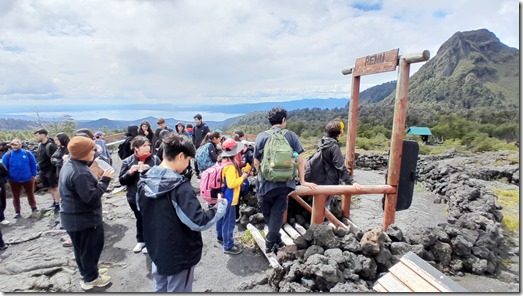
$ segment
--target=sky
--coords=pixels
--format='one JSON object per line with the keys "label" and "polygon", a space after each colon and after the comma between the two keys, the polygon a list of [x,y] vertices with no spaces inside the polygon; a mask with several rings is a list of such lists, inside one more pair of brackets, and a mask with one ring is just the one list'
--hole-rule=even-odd
{"label": "sky", "polygon": [[[440,46],[456,32],[487,28],[507,45],[519,49],[519,19],[520,3],[516,0],[443,0],[435,1],[375,0],[264,0],[234,1],[230,0],[166,1],[99,0],[81,1],[59,0],[0,0],[0,115],[24,115],[56,118],[66,114],[80,120],[103,118],[130,120],[150,116],[190,120],[202,105],[219,103],[224,105],[263,102],[277,102],[311,98],[348,98],[351,88],[351,75],[341,75],[341,70],[353,66],[357,58],[398,48],[400,55],[428,50],[433,57]],[[361,90],[396,79],[397,71],[361,77]],[[238,115],[219,112],[201,112],[205,120],[221,120]],[[176,112],[176,106],[194,106],[194,112]],[[420,63],[411,65],[411,75],[421,67]],[[144,104],[150,107],[138,110],[132,106]]]}

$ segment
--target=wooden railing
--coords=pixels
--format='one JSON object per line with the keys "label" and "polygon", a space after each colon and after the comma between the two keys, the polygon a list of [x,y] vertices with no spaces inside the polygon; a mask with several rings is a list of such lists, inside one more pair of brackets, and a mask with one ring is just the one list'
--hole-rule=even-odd
{"label": "wooden railing", "polygon": [[[311,219],[310,224],[322,224],[326,218],[336,226],[343,228],[347,228],[346,224],[339,220],[329,211],[325,207],[325,201],[327,196],[336,195],[342,195],[342,216],[348,220],[350,217],[350,207],[352,194],[389,194],[396,193],[396,188],[389,185],[361,185],[361,189],[357,189],[351,185],[321,185],[316,189],[311,189],[305,186],[297,186],[296,190],[288,195],[299,203],[306,210],[311,213]],[[312,206],[303,200],[301,196],[313,196],[313,202]],[[284,216],[284,225],[287,221],[287,211]]]}

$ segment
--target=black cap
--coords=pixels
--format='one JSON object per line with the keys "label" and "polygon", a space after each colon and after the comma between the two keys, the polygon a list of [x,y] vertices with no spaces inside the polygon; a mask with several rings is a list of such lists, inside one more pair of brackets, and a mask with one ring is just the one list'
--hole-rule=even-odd
{"label": "black cap", "polygon": [[46,136],[48,135],[48,131],[47,130],[42,128],[43,129],[40,129],[34,132],[35,136],[37,134],[45,134]]}
{"label": "black cap", "polygon": [[202,118],[201,114],[196,114],[193,118],[200,120],[202,119]]}

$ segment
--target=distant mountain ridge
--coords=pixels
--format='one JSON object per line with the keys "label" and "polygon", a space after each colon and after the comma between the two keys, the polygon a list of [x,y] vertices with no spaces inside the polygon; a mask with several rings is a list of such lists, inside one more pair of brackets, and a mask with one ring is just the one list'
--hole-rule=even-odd
{"label": "distant mountain ridge", "polygon": [[[224,105],[210,105],[191,107],[190,111],[194,110],[194,114],[206,111],[207,112],[211,111],[229,114],[247,114],[253,112],[268,110],[275,106],[281,106],[290,111],[305,108],[312,108],[320,106],[322,109],[343,108],[349,100],[341,98],[329,98],[327,99],[305,99],[281,102],[265,102],[244,104]],[[137,125],[146,119],[152,126],[154,130],[156,127],[156,117],[144,117],[146,118],[127,120],[113,120],[106,118],[101,118],[94,120],[76,120],[78,128],[87,128],[96,130],[104,128],[110,130],[117,130],[125,129],[130,125]],[[36,120],[14,119],[7,115],[0,115],[0,129],[11,130],[31,130],[37,127]],[[210,121],[203,118],[204,122],[212,129],[223,129],[239,118],[239,115],[222,121]],[[184,124],[195,122],[191,120],[187,121],[179,120],[174,118],[166,118],[166,122],[168,126],[173,127],[180,121],[184,122]],[[184,107],[172,105],[162,105],[165,110],[174,110],[181,111],[189,107]],[[21,116],[21,118],[29,119],[31,117]]]}

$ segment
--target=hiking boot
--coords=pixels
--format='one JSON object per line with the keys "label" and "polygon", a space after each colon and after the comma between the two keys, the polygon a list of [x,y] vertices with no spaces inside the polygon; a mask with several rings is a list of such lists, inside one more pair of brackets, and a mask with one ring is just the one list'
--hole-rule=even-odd
{"label": "hiking boot", "polygon": [[111,283],[111,277],[107,275],[99,275],[96,279],[90,282],[87,282],[81,281],[81,288],[84,290],[90,290],[94,288],[95,287],[104,287]]}
{"label": "hiking boot", "polygon": [[236,245],[233,246],[233,247],[227,250],[224,250],[224,252],[225,254],[236,255],[241,253],[242,252],[242,248]]}
{"label": "hiking boot", "polygon": [[145,247],[140,251],[144,254],[148,254],[148,252],[147,247]]}
{"label": "hiking boot", "polygon": [[140,252],[144,249],[145,245],[146,244],[142,242],[138,242],[134,248],[133,247],[133,251],[134,253],[138,253]]}
{"label": "hiking boot", "polygon": [[16,212],[15,216],[13,217],[16,219],[22,218],[21,217],[21,216],[20,212]]}

